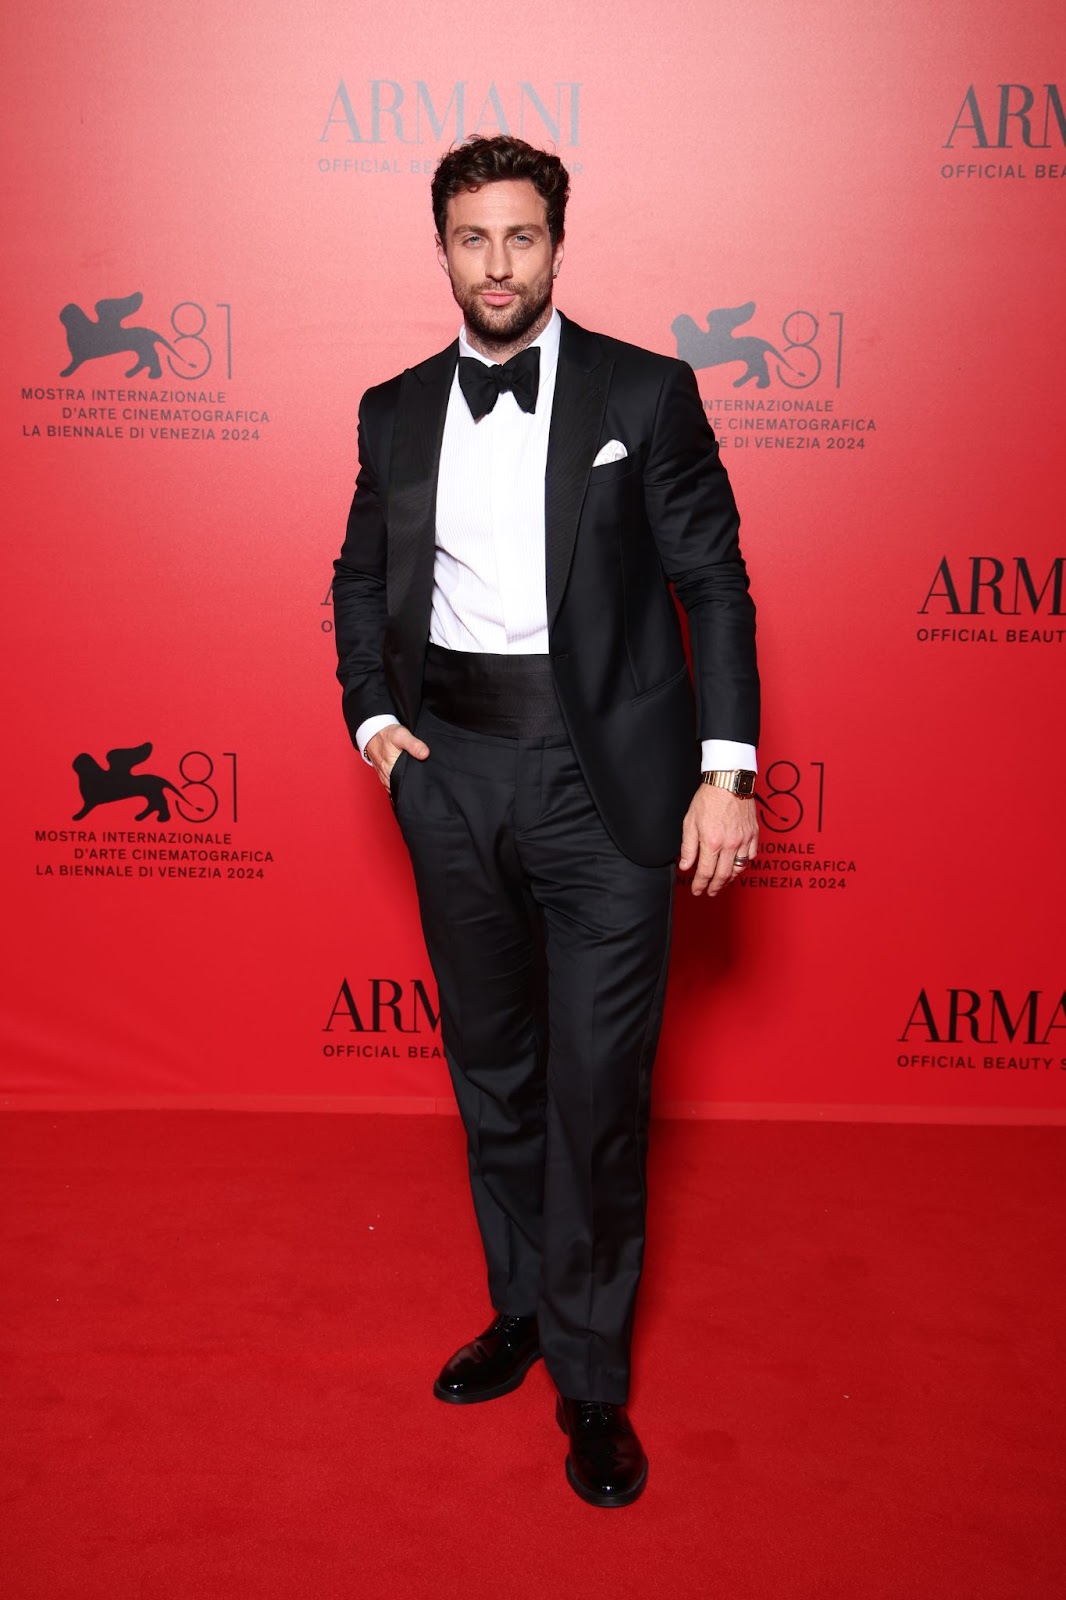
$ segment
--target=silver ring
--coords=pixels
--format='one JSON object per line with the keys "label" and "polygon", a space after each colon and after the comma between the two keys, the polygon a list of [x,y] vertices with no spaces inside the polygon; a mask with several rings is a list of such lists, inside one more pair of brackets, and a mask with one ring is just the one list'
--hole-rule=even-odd
{"label": "silver ring", "polygon": [[742,858],[738,857],[734,859],[734,868],[745,868],[748,864],[747,858]]}

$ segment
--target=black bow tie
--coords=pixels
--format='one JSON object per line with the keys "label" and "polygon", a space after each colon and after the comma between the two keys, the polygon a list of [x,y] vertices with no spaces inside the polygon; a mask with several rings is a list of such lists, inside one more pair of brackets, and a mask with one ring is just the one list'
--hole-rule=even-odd
{"label": "black bow tie", "polygon": [[458,364],[459,385],[476,422],[493,410],[501,392],[508,390],[512,392],[519,407],[527,413],[534,413],[538,396],[540,348],[532,345],[502,364],[490,365],[473,358],[460,358]]}

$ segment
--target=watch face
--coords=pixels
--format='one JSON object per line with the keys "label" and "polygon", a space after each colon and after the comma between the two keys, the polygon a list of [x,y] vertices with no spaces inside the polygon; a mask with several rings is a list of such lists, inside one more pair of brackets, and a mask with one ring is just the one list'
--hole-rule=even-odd
{"label": "watch face", "polygon": [[738,796],[749,797],[753,794],[754,790],[756,774],[749,771],[740,771],[737,775],[736,783],[734,791]]}

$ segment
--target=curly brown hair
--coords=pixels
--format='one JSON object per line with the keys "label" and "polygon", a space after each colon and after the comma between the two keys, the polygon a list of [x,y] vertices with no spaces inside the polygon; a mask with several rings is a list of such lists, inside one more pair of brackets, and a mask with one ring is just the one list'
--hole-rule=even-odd
{"label": "curly brown hair", "polygon": [[441,240],[445,239],[447,202],[464,189],[474,191],[486,184],[509,180],[529,180],[545,202],[550,239],[553,247],[563,238],[566,202],[569,196],[569,174],[559,157],[536,148],[516,137],[502,134],[490,137],[473,136],[444,155],[436,167],[431,184],[432,205],[437,232]]}

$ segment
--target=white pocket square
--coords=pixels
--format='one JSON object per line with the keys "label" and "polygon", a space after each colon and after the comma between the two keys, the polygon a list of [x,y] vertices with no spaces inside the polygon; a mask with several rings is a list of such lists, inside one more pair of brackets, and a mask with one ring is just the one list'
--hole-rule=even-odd
{"label": "white pocket square", "polygon": [[614,439],[607,443],[598,451],[593,463],[593,468],[618,461],[624,459],[628,456],[628,452],[624,444],[620,440]]}

